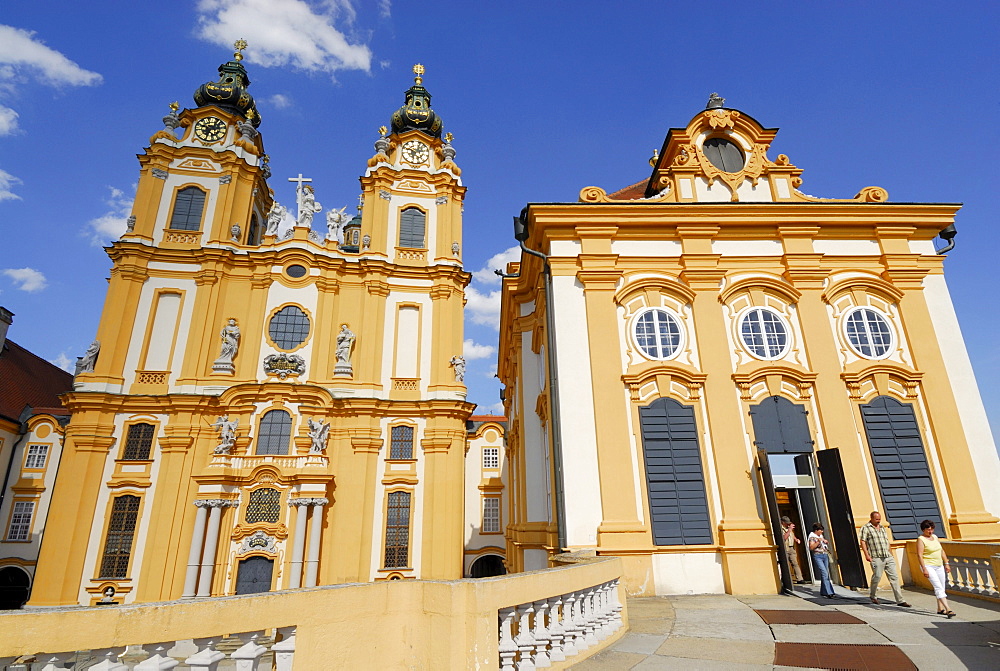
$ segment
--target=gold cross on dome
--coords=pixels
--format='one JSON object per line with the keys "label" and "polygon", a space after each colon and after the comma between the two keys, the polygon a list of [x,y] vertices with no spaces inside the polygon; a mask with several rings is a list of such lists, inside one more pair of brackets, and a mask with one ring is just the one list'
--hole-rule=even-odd
{"label": "gold cross on dome", "polygon": [[415,79],[415,83],[419,85],[422,83],[422,76],[425,72],[425,69],[423,65],[418,63],[413,66],[412,70],[416,76]]}
{"label": "gold cross on dome", "polygon": [[243,58],[242,50],[246,49],[248,46],[247,42],[243,38],[239,38],[233,45],[237,52],[234,55],[234,59],[240,62]]}

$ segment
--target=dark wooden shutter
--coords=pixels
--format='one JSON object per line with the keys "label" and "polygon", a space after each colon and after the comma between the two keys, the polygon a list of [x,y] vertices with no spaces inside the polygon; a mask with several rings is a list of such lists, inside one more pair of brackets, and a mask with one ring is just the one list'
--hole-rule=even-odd
{"label": "dark wooden shutter", "polygon": [[883,502],[885,516],[895,539],[912,539],[920,535],[919,524],[924,518],[934,521],[937,535],[944,537],[946,532],[941,515],[920,432],[912,406],[887,396],[879,396],[869,404],[860,406],[864,425]]}
{"label": "dark wooden shutter", "polygon": [[187,230],[196,231],[200,229],[206,193],[197,187],[187,187],[177,192],[169,228],[176,230]]}
{"label": "dark wooden shutter", "polygon": [[813,453],[814,445],[806,417],[808,413],[803,405],[796,404],[781,396],[773,396],[763,400],[760,404],[751,407],[750,412],[754,429],[754,443],[757,448],[764,449],[769,453]]}
{"label": "dark wooden shutter", "polygon": [[693,406],[685,406],[672,399],[660,398],[640,410],[640,417],[654,545],[678,545],[711,544],[713,540],[696,425]]}
{"label": "dark wooden shutter", "polygon": [[426,217],[424,212],[416,208],[407,208],[401,213],[400,224],[399,246],[409,248],[424,248],[425,226]]}
{"label": "dark wooden shutter", "polygon": [[239,561],[236,585],[236,594],[250,594],[266,592],[270,591],[271,587],[274,559],[259,556],[255,556]]}

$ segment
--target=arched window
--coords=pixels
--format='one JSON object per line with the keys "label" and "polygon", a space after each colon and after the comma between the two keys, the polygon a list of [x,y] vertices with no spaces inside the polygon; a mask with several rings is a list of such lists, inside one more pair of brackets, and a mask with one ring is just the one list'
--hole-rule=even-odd
{"label": "arched window", "polygon": [[278,490],[271,488],[262,488],[251,491],[246,511],[246,522],[250,524],[258,522],[277,523],[280,516],[280,494]]}
{"label": "arched window", "polygon": [[408,566],[409,534],[410,500],[411,496],[409,492],[392,492],[388,494],[385,543],[384,568],[399,568]]}
{"label": "arched window", "polygon": [[199,188],[192,186],[178,191],[174,202],[174,206],[169,226],[170,229],[200,231],[206,193]]}
{"label": "arched window", "polygon": [[270,410],[261,419],[255,454],[262,455],[287,455],[288,451],[291,432],[291,418],[288,412],[281,410]]}
{"label": "arched window", "polygon": [[390,459],[403,459],[408,460],[413,458],[413,427],[402,425],[392,427],[391,432]]}
{"label": "arched window", "polygon": [[414,248],[424,248],[425,244],[424,240],[425,236],[426,220],[426,216],[424,212],[414,206],[403,210],[401,214],[400,221],[399,247]]}
{"label": "arched window", "polygon": [[124,460],[148,460],[150,457],[154,431],[154,426],[147,423],[140,423],[129,426],[126,439],[125,446],[121,459]]}

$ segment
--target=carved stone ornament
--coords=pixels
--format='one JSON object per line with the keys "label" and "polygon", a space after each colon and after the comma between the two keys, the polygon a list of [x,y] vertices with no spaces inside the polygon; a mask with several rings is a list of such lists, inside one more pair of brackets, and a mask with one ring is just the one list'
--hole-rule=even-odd
{"label": "carved stone ornament", "polygon": [[385,200],[390,200],[391,198],[391,194],[388,190],[384,189],[380,189],[379,192],[379,197]]}
{"label": "carved stone ornament", "polygon": [[212,368],[214,373],[234,374],[235,370],[233,360],[238,351],[241,334],[235,318],[230,318],[220,333],[222,344],[220,354],[213,364]]}
{"label": "carved stone ornament", "polygon": [[88,348],[83,356],[77,358],[75,373],[76,376],[82,373],[89,373],[93,372],[100,352],[101,345],[99,341],[95,340]]}
{"label": "carved stone ornament", "polygon": [[241,237],[242,230],[239,224],[233,224],[231,227],[231,238],[233,242],[239,242]]}
{"label": "carved stone ornament", "polygon": [[241,555],[253,552],[261,552],[269,554],[276,554],[276,539],[262,530],[257,530],[252,534],[244,538],[237,551],[237,555]]}
{"label": "carved stone ornament", "polygon": [[447,203],[448,201],[448,196],[444,195],[439,195],[441,196],[436,197],[435,202],[438,205],[442,205]]}
{"label": "carved stone ornament", "polygon": [[223,175],[219,177],[219,183],[225,185],[223,184],[227,184],[231,183],[232,179],[232,175],[226,174],[228,175]]}
{"label": "carved stone ornament", "polygon": [[151,172],[153,176],[159,179],[165,180],[168,176],[168,171],[157,168],[152,168]]}
{"label": "carved stone ornament", "polygon": [[324,454],[326,450],[329,436],[330,427],[330,423],[319,421],[309,418],[308,421],[310,444],[309,454]]}
{"label": "carved stone ornament", "polygon": [[326,506],[330,501],[326,498],[297,498],[288,500],[288,505],[296,507],[303,506]]}
{"label": "carved stone ornament", "polygon": [[458,242],[454,241],[451,248],[453,255],[458,256],[460,255],[461,248]]}
{"label": "carved stone ornament", "polygon": [[220,442],[214,450],[214,455],[230,455],[235,445],[237,436],[236,431],[238,427],[239,419],[230,420],[228,413],[218,418],[211,426],[216,427],[220,433]]}
{"label": "carved stone ornament", "polygon": [[362,249],[365,250],[369,249],[371,244],[371,236],[368,234],[364,234],[362,241]]}
{"label": "carved stone ornament", "polygon": [[276,376],[283,380],[290,376],[298,376],[304,374],[306,368],[304,358],[294,354],[281,353],[269,355],[263,359],[263,367],[265,374]]}
{"label": "carved stone ornament", "polygon": [[229,499],[198,499],[193,502],[194,506],[201,508],[205,507],[212,508],[238,507],[238,501]]}
{"label": "carved stone ornament", "polygon": [[128,217],[126,224],[126,233],[130,233],[133,232],[137,221],[136,215],[133,214]]}
{"label": "carved stone ornament", "polygon": [[337,335],[335,357],[336,355],[336,363],[334,371],[334,377],[353,377],[353,368],[351,360],[351,355],[356,339],[354,332],[349,327],[346,323],[341,325],[341,329]]}

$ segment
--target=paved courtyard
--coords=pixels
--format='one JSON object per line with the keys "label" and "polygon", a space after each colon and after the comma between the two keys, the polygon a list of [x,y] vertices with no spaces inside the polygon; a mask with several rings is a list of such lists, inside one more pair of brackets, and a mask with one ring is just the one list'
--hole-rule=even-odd
{"label": "paved courtyard", "polygon": [[[809,586],[797,589],[795,596],[770,595],[758,596],[702,595],[640,598],[628,600],[630,631],[611,647],[571,668],[575,671],[683,669],[687,671],[722,669],[800,669],[805,668],[910,669],[1000,669],[1000,604],[972,598],[954,597],[949,600],[958,617],[950,620],[936,614],[936,602],[930,592],[906,589],[906,597],[914,608],[905,609],[895,606],[888,591],[880,594],[882,605],[872,605],[866,595],[837,587],[836,599],[820,598]],[[757,611],[802,611],[814,612],[785,614],[785,619],[857,619],[855,624],[767,624]],[[841,655],[838,662],[817,663],[813,652]],[[897,655],[896,665],[875,658],[879,654]],[[776,651],[785,657],[782,665],[775,665]],[[834,644],[797,646],[788,644]],[[845,662],[853,654],[858,660]]]}

